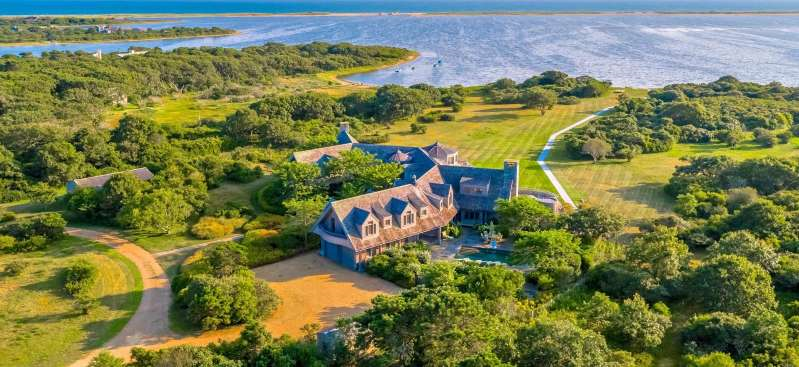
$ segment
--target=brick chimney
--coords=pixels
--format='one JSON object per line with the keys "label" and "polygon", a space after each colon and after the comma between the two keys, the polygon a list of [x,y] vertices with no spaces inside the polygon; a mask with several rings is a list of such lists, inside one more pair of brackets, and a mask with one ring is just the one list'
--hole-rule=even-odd
{"label": "brick chimney", "polygon": [[509,184],[511,185],[509,192],[509,197],[514,198],[518,196],[519,192],[520,169],[518,160],[505,160],[503,165],[504,175],[504,180],[506,185]]}

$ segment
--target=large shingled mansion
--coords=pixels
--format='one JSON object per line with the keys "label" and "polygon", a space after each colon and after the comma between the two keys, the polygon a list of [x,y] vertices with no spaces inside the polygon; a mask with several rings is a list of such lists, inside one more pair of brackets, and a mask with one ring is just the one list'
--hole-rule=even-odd
{"label": "large shingled mansion", "polygon": [[[386,162],[396,162],[404,167],[403,176],[394,182],[394,187],[346,199],[333,201],[328,204],[311,230],[322,238],[320,254],[344,266],[357,270],[362,270],[367,260],[391,247],[410,242],[422,240],[437,243],[441,241],[442,227],[454,221],[468,227],[485,223],[493,218],[495,202],[499,199],[510,199],[519,195],[519,162],[512,160],[505,161],[503,169],[477,168],[460,159],[457,151],[437,143],[423,147],[414,147],[362,144],[350,135],[348,123],[342,123],[336,145],[293,153],[292,160],[302,163],[321,164],[336,158],[344,151],[359,149]],[[558,199],[539,198],[551,207],[556,208]]]}

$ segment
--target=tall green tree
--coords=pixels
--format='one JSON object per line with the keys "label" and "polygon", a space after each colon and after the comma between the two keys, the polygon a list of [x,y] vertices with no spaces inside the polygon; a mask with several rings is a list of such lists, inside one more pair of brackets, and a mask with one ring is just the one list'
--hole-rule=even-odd
{"label": "tall green tree", "polygon": [[476,295],[461,292],[449,287],[430,288],[424,287],[417,287],[395,296],[377,296],[372,302],[372,307],[353,320],[360,331],[360,348],[376,347],[388,356],[393,364],[405,366],[423,365],[428,366],[450,366],[490,351],[502,327],[482,306]]}
{"label": "tall green tree", "polygon": [[579,240],[570,233],[562,230],[546,230],[537,232],[520,232],[515,242],[512,257],[514,263],[531,265],[541,284],[545,280],[553,281],[560,286],[576,279],[581,273],[581,250]]}
{"label": "tall green tree", "polygon": [[538,231],[552,228],[556,221],[556,217],[553,211],[533,198],[525,196],[521,196],[508,200],[501,199],[497,201],[495,209],[498,219],[498,224],[501,230],[509,235],[513,235],[520,231]]}
{"label": "tall green tree", "polygon": [[706,262],[697,269],[690,280],[690,298],[710,311],[719,311],[728,312],[743,316],[747,316],[753,313],[773,309],[777,304],[775,293],[771,283],[771,278],[766,270],[742,257],[734,255],[720,255]]}
{"label": "tall green tree", "polygon": [[183,196],[173,190],[163,189],[158,189],[148,193],[141,194],[125,201],[117,217],[117,221],[124,227],[166,234],[175,232],[185,227],[187,219],[192,215],[194,208],[186,202]]}
{"label": "tall green tree", "polygon": [[291,199],[284,202],[287,211],[287,220],[286,225],[293,231],[301,233],[303,237],[305,247],[309,245],[308,239],[310,228],[316,221],[327,203],[323,196],[317,196],[303,200]]}
{"label": "tall green tree", "polygon": [[520,330],[516,342],[516,346],[519,353],[517,365],[521,367],[573,367],[604,366],[611,353],[602,335],[589,330],[584,330],[565,320],[538,320],[534,325]]}
{"label": "tall green tree", "polygon": [[535,87],[527,90],[522,94],[521,101],[525,108],[540,110],[541,115],[543,116],[547,110],[551,110],[557,102],[557,94],[547,89]]}

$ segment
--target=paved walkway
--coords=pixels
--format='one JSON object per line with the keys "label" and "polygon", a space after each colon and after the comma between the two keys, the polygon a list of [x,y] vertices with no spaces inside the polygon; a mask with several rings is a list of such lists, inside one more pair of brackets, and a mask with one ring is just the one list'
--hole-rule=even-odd
{"label": "paved walkway", "polygon": [[567,127],[552,134],[549,138],[545,146],[542,150],[537,159],[537,162],[555,188],[561,198],[565,203],[575,209],[576,205],[565,189],[558,180],[546,162],[546,159],[554,146],[556,141],[559,136],[569,131],[598,117],[611,110],[614,107],[607,107]]}
{"label": "paved walkway", "polygon": [[168,314],[172,296],[169,281],[165,273],[152,254],[138,246],[113,234],[77,228],[67,228],[66,233],[70,235],[91,240],[112,247],[136,265],[142,277],[143,283],[143,294],[137,310],[122,330],[99,350],[95,350],[89,353],[85,357],[70,366],[79,367],[87,366],[93,357],[103,350],[107,350],[116,356],[127,359],[130,351],[133,347],[159,344],[175,337],[169,328]]}

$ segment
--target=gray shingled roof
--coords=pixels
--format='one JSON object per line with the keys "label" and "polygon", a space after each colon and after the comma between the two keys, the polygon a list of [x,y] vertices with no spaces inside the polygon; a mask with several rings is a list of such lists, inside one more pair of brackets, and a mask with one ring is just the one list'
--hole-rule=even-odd
{"label": "gray shingled roof", "polygon": [[331,146],[296,152],[293,153],[291,159],[294,161],[301,163],[317,164],[325,157],[340,157],[341,152],[351,150],[354,144],[340,144]]}
{"label": "gray shingled roof", "polygon": [[[322,217],[331,210],[341,222],[349,245],[358,252],[375,246],[396,241],[420,234],[425,233],[448,224],[457,215],[457,210],[454,206],[439,208],[429,203],[425,194],[421,189],[413,185],[405,185],[332,202],[325,210]],[[372,208],[378,206],[395,214],[401,213],[410,204],[410,200],[417,201],[428,207],[428,214],[425,218],[421,218],[412,226],[401,229],[396,221],[392,221],[392,226],[388,227],[381,226],[376,237],[365,239],[361,237],[359,220],[363,220],[365,211],[375,214]],[[321,223],[317,223],[313,231],[319,234],[328,234],[321,226]],[[402,208],[399,212],[392,210]],[[391,207],[398,204],[396,208]]]}
{"label": "gray shingled roof", "polygon": [[72,180],[78,188],[90,187],[97,188],[103,187],[113,176],[120,174],[127,173],[131,174],[140,179],[146,181],[151,179],[155,176],[148,168],[144,167],[131,170],[117,172],[96,176]]}
{"label": "gray shingled roof", "polygon": [[[453,185],[453,189],[455,193],[455,201],[460,209],[489,211],[493,210],[496,200],[501,199],[510,199],[510,194],[509,189],[505,187],[511,183],[505,183],[505,177],[503,169],[493,169],[459,166],[439,166],[439,169],[445,182]],[[460,185],[461,181],[465,176],[471,179],[490,182],[488,192],[484,195],[479,196],[475,195],[465,195],[460,193]]]}

